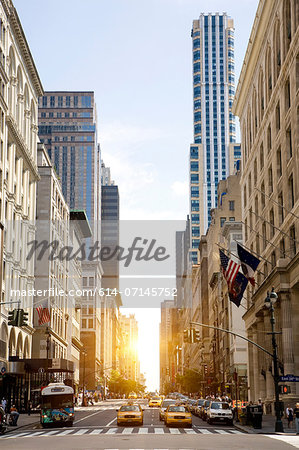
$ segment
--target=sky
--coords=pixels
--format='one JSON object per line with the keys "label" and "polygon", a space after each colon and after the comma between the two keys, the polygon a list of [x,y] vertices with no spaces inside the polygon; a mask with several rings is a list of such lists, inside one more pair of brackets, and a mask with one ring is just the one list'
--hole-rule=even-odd
{"label": "sky", "polygon": [[[193,20],[198,18],[201,12],[225,12],[234,19],[235,31],[235,64],[237,81],[240,72],[254,18],[258,4],[258,0],[156,0],[69,0],[14,0],[28,43],[45,90],[94,90],[97,106],[99,140],[105,165],[111,167],[112,177],[119,186],[121,219],[140,220],[184,220],[188,212],[188,160],[189,146],[192,141],[192,50],[190,34]],[[156,308],[139,308],[134,311],[139,322],[139,341],[141,368],[146,374],[148,388],[154,389],[159,387],[159,329],[160,311]],[[127,308],[125,312],[133,312]]]}

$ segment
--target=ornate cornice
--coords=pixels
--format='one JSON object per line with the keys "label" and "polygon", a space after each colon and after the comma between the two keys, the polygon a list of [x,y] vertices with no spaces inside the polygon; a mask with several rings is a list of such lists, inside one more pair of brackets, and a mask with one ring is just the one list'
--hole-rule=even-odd
{"label": "ornate cornice", "polygon": [[16,10],[11,1],[7,1],[2,1],[3,6],[7,15],[10,25],[17,41],[19,45],[19,48],[27,70],[30,76],[37,97],[42,96],[44,92],[33,58],[31,53],[20,21]]}
{"label": "ornate cornice", "polygon": [[37,167],[32,157],[29,153],[28,148],[23,138],[20,134],[17,127],[16,123],[13,117],[9,114],[7,114],[6,117],[6,122],[15,140],[15,143],[19,146],[22,151],[22,154],[36,181],[37,181],[41,178],[40,177],[38,173]]}

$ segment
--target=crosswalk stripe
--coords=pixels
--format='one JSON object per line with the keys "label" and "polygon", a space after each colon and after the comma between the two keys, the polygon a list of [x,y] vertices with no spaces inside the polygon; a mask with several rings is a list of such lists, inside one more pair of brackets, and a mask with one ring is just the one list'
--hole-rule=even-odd
{"label": "crosswalk stripe", "polygon": [[149,432],[148,428],[139,428],[138,433],[139,434],[148,434]]}
{"label": "crosswalk stripe", "polygon": [[202,428],[198,429],[199,432],[203,434],[214,434],[212,432],[206,429],[200,429]]}
{"label": "crosswalk stripe", "polygon": [[91,432],[90,435],[97,435],[101,433],[103,429],[102,428],[100,429],[96,429]]}
{"label": "crosswalk stripe", "polygon": [[173,434],[181,434],[180,430],[176,428],[169,428],[170,433]]}
{"label": "crosswalk stripe", "polygon": [[217,433],[222,434],[229,434],[227,431],[219,429],[217,429],[213,430]]}
{"label": "crosswalk stripe", "polygon": [[30,435],[30,433],[26,432],[22,433],[21,433],[17,435],[12,435],[7,437],[5,436],[6,437],[2,436],[6,439],[13,439],[17,437],[21,437],[26,435]]}
{"label": "crosswalk stripe", "polygon": [[154,428],[154,433],[157,434],[164,434],[165,432],[163,428]]}
{"label": "crosswalk stripe", "polygon": [[56,434],[54,433],[59,433],[59,430],[52,430],[54,431],[50,431],[46,433],[44,433],[44,436],[50,436]]}
{"label": "crosswalk stripe", "polygon": [[241,431],[237,430],[229,430],[230,433],[239,434],[243,434]]}
{"label": "crosswalk stripe", "polygon": [[190,434],[196,434],[196,431],[193,429],[185,429],[185,431],[184,429],[185,433]]}
{"label": "crosswalk stripe", "polygon": [[71,428],[70,430],[66,430],[57,434],[56,436],[64,436],[73,432],[73,431]]}
{"label": "crosswalk stripe", "polygon": [[122,434],[132,434],[134,428],[130,427],[127,427],[122,430]]}
{"label": "crosswalk stripe", "polygon": [[118,429],[116,428],[112,428],[108,430],[106,434],[116,434]]}
{"label": "crosswalk stripe", "polygon": [[76,432],[72,434],[74,435],[82,435],[86,433],[87,431],[88,433],[88,429],[81,429]]}

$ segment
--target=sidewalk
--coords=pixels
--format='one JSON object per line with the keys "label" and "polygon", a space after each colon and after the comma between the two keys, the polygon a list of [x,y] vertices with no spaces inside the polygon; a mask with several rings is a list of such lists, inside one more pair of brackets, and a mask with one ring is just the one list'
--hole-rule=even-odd
{"label": "sidewalk", "polygon": [[[263,415],[262,422],[262,428],[260,429],[254,429],[252,426],[242,425],[238,422],[234,421],[234,424],[236,428],[247,433],[252,434],[274,434],[275,432],[275,425],[276,417],[271,415]],[[284,434],[296,435],[295,420],[293,423],[293,428],[288,428],[288,423],[286,419],[282,418],[283,426],[284,430]]]}
{"label": "sidewalk", "polygon": [[23,427],[39,423],[39,414],[31,414],[29,417],[28,414],[25,413],[20,415],[18,419],[17,426],[8,426],[7,428],[7,432],[19,429],[19,428],[23,428]]}

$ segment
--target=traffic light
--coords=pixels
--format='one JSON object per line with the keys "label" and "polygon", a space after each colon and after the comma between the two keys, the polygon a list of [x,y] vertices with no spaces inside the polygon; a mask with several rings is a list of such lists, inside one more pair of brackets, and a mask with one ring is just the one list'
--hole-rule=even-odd
{"label": "traffic light", "polygon": [[13,309],[15,310],[9,311],[8,316],[8,325],[13,326],[18,326],[18,309]]}
{"label": "traffic light", "polygon": [[184,332],[184,342],[186,343],[190,343],[190,329],[185,329]]}
{"label": "traffic light", "polygon": [[286,385],[282,385],[281,384],[280,389],[281,394],[287,394],[291,392],[290,386]]}
{"label": "traffic light", "polygon": [[200,342],[200,330],[197,330],[193,329],[193,342],[196,343]]}
{"label": "traffic light", "polygon": [[207,364],[204,364],[204,373],[206,376],[208,372],[208,368]]}
{"label": "traffic light", "polygon": [[21,308],[18,312],[18,327],[20,327],[28,325],[28,312],[26,312],[22,309]]}

